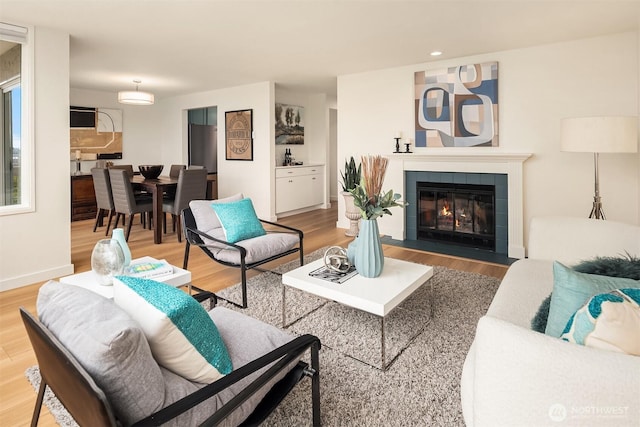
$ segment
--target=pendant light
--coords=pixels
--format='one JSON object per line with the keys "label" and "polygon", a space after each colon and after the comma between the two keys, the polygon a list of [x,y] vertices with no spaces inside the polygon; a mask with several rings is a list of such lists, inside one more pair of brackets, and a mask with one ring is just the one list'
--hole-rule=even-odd
{"label": "pendant light", "polygon": [[142,82],[139,80],[135,80],[133,81],[136,86],[136,91],[122,91],[118,92],[118,102],[123,104],[142,105],[150,105],[154,104],[154,96],[152,93],[140,91],[138,89],[138,85]]}

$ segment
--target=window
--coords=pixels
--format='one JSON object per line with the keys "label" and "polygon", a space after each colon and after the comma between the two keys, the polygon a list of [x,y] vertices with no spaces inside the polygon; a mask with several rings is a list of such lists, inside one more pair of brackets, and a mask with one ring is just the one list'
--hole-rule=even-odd
{"label": "window", "polygon": [[0,22],[0,97],[0,133],[1,137],[0,164],[0,215],[34,211],[33,194],[34,182],[32,126],[32,90],[33,84],[31,78],[33,47],[29,38],[30,32],[27,28]]}

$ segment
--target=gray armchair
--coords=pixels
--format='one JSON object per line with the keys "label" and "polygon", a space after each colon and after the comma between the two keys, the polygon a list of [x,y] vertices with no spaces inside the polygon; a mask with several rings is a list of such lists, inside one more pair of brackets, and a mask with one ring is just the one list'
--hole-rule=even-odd
{"label": "gray armchair", "polygon": [[[287,394],[305,377],[311,377],[313,425],[320,426],[319,339],[311,335],[293,337],[275,327],[225,308],[215,308],[209,312],[230,354],[234,369],[225,376],[209,384],[193,382],[159,365],[154,358],[139,324],[112,301],[86,289],[50,281],[41,288],[37,304],[39,320],[21,307],[20,312],[35,354],[42,378],[31,425],[37,425],[45,390],[49,387],[80,426],[133,426],[258,425],[273,411]],[[309,351],[311,356],[310,364],[300,359]]]}
{"label": "gray armchair", "polygon": [[[268,225],[266,235],[251,238],[233,243],[227,241],[221,224],[218,220],[214,211],[211,207],[211,203],[221,203],[226,200],[193,200],[182,213],[183,227],[186,240],[183,268],[187,270],[190,246],[197,246],[209,257],[214,261],[226,266],[241,269],[242,303],[225,300],[244,309],[248,306],[247,291],[247,271],[253,269],[261,271],[267,271],[259,267],[269,262],[297,252],[299,256],[300,265],[304,265],[303,234],[301,230],[260,219],[261,223]],[[226,201],[242,199],[242,195],[229,197]]]}

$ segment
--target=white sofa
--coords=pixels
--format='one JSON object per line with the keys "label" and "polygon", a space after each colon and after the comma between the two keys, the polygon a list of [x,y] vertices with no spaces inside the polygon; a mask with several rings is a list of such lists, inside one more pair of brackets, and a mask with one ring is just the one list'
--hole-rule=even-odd
{"label": "white sofa", "polygon": [[553,260],[557,260],[568,266],[596,256],[624,256],[625,252],[640,257],[640,226],[581,218],[541,217],[531,220],[528,247],[528,259],[519,260],[510,266],[486,314],[478,322],[476,335],[465,361],[461,381],[461,396],[464,419],[468,427],[503,426],[636,426],[640,426],[640,357],[586,347],[570,343],[531,330],[531,322],[541,303],[553,290]]}

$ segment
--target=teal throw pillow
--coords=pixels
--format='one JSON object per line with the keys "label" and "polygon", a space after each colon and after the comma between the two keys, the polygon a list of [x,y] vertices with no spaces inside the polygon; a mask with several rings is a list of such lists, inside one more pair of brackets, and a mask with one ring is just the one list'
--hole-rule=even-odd
{"label": "teal throw pillow", "polygon": [[232,243],[236,243],[243,240],[261,236],[266,234],[265,230],[257,216],[250,198],[245,198],[237,201],[225,203],[215,203],[211,205],[218,217],[224,231],[227,242]]}
{"label": "teal throw pillow", "polygon": [[586,346],[635,355],[640,355],[640,289],[619,289],[610,292],[596,295],[590,298],[570,319],[562,335],[563,340]]}
{"label": "teal throw pillow", "polygon": [[151,280],[118,275],[114,280],[114,302],[139,323],[149,343],[153,356],[159,364],[181,376],[195,382],[210,383],[233,371],[232,363],[228,351],[216,326],[210,316],[198,302],[186,293],[170,285]]}
{"label": "teal throw pillow", "polygon": [[[627,253],[626,256],[616,257],[596,257],[592,259],[584,260],[572,267],[576,271],[583,273],[600,275],[605,276],[629,278],[629,279],[640,280],[640,258]],[[551,295],[549,295],[541,304],[531,323],[532,330],[543,333],[545,332],[549,310]]]}
{"label": "teal throw pillow", "polygon": [[556,261],[553,265],[554,284],[545,334],[557,337],[561,336],[566,325],[571,316],[591,297],[596,294],[608,292],[612,290],[624,288],[640,288],[640,281],[628,279],[580,273]]}

